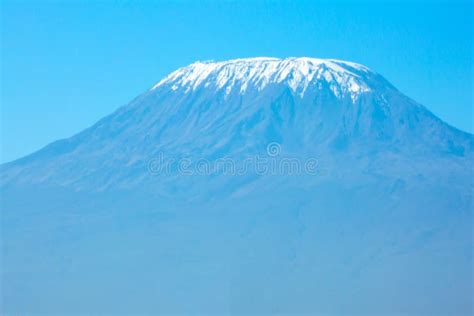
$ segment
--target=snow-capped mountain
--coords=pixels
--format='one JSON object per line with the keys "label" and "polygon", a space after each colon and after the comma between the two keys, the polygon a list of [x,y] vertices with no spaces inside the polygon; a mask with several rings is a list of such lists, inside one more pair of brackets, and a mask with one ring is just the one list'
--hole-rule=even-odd
{"label": "snow-capped mountain", "polygon": [[[188,314],[247,315],[277,314],[340,315],[472,315],[473,279],[473,214],[474,137],[443,122],[423,106],[403,94],[380,75],[362,65],[344,61],[309,58],[252,58],[217,62],[197,62],[173,72],[126,105],[71,138],[60,140],[26,157],[1,166],[2,250],[2,283],[4,295],[3,314]],[[188,175],[176,163],[164,172],[169,162],[180,161],[197,170],[200,162],[212,163],[224,158],[240,168],[248,158],[266,158],[268,163],[317,161],[315,172],[258,172],[254,167],[241,174],[228,174],[220,169]]]}
{"label": "snow-capped mountain", "polygon": [[[361,65],[349,62],[308,58],[254,58],[217,62],[198,62],[176,70],[146,92],[128,104],[84,131],[68,139],[58,141],[27,157],[2,166],[2,185],[25,184],[70,187],[81,190],[102,190],[143,186],[164,181],[150,176],[148,168],[149,162],[161,153],[173,158],[192,156],[196,158],[243,157],[264,151],[269,142],[278,142],[286,154],[311,155],[323,160],[327,169],[340,155],[345,162],[351,156],[373,163],[375,158],[387,160],[384,156],[392,155],[391,161],[419,159],[421,164],[425,158],[440,159],[444,157],[466,159],[472,157],[474,145],[473,137],[449,126],[430,113],[427,109],[400,93],[381,76]],[[391,166],[387,166],[383,168],[388,172]]]}

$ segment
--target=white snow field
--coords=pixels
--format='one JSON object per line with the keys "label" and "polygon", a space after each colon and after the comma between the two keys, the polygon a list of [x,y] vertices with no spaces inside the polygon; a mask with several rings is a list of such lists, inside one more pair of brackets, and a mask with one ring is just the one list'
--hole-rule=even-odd
{"label": "white snow field", "polygon": [[[452,128],[421,105],[401,93],[383,77],[364,66],[346,61],[306,58],[251,58],[217,62],[198,62],[176,70],[134,100],[73,137],[57,141],[32,154],[0,166],[1,208],[1,284],[2,300],[0,314],[9,315],[274,315],[473,315],[473,217],[474,135]],[[289,159],[297,163],[316,161],[316,170],[294,172],[249,169],[238,175],[219,168],[190,174],[186,171],[199,169],[200,162],[210,165],[223,158],[233,167],[241,168],[249,157],[253,168],[257,156],[270,164]],[[268,153],[269,143],[277,149]]]}

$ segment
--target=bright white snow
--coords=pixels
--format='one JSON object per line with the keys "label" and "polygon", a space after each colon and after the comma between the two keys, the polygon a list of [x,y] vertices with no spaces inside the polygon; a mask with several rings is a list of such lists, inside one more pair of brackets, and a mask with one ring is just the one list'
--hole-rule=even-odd
{"label": "bright white snow", "polygon": [[371,90],[367,83],[366,75],[373,74],[367,67],[354,63],[331,59],[303,58],[292,58],[282,59],[262,57],[258,58],[238,59],[220,62],[196,62],[173,72],[150,89],[152,90],[165,85],[170,85],[173,91],[183,88],[186,93],[193,91],[201,87],[214,87],[218,89],[225,89],[225,95],[236,89],[242,94],[252,85],[260,91],[269,85],[283,83],[288,85],[294,93],[303,96],[309,85],[325,82],[338,98],[348,93],[354,100],[360,94]]}

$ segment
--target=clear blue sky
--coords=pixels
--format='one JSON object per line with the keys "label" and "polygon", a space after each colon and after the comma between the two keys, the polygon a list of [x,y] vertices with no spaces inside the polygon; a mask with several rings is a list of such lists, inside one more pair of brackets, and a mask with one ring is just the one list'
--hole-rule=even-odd
{"label": "clear blue sky", "polygon": [[423,104],[448,123],[463,130],[473,132],[473,2],[424,1],[358,2],[354,1],[336,2],[299,1],[275,2],[235,1],[215,2],[89,1],[2,1],[1,14],[1,93],[1,162],[9,161],[30,153],[57,139],[68,137],[87,127],[144,91],[174,69],[197,60],[222,60],[241,57],[263,56],[278,57],[305,56],[342,59],[362,63],[383,75],[404,93]]}

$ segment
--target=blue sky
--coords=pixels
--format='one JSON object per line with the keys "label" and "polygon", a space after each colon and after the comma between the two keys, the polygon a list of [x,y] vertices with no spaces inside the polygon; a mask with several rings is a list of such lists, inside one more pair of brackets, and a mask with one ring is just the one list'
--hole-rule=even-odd
{"label": "blue sky", "polygon": [[466,131],[474,132],[473,105],[473,1],[411,1],[358,2],[278,1],[203,2],[179,1],[13,1],[3,0],[1,11],[1,93],[1,162],[10,161],[30,153],[57,139],[72,136],[143,92],[172,70],[198,60],[222,60],[234,58],[260,56],[279,57],[302,56],[342,59],[361,63],[382,74],[400,90],[425,106],[452,125]]}

